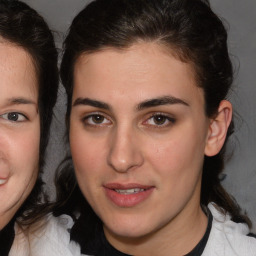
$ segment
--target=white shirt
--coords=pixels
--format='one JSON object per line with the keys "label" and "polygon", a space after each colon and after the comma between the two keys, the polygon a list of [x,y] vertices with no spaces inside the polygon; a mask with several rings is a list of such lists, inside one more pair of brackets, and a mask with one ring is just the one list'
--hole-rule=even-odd
{"label": "white shirt", "polygon": [[208,206],[213,216],[213,220],[212,227],[205,249],[202,256],[256,256],[256,238],[246,236],[249,232],[249,227],[245,224],[232,222],[230,215],[224,215],[217,210],[211,202]]}
{"label": "white shirt", "polygon": [[29,236],[25,235],[24,234],[17,224],[15,224],[15,238],[12,247],[10,251],[9,256],[78,256],[82,255],[80,251],[80,246],[74,242],[70,242],[70,235],[68,231],[73,225],[73,221],[70,216],[64,215],[60,216],[56,218],[50,214],[46,219],[42,227],[37,230],[33,233],[30,232]]}

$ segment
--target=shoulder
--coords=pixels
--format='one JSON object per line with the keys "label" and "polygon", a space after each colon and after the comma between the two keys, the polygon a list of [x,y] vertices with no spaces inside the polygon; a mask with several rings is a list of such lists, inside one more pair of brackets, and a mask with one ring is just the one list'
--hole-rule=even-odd
{"label": "shoulder", "polygon": [[70,242],[70,235],[69,231],[73,225],[73,221],[71,217],[67,215],[62,215],[58,217],[54,217],[53,215],[49,215],[46,220],[44,227],[40,229],[40,231],[35,233],[31,239],[32,243],[32,255],[42,256],[51,255],[56,256],[54,255],[59,255],[72,256],[81,255],[79,245],[74,242]]}
{"label": "shoulder", "polygon": [[[21,249],[25,252],[23,256],[27,255],[29,249],[30,255],[37,256],[49,256],[47,255],[56,256],[81,256],[80,247],[77,243],[70,241],[70,236],[69,231],[73,224],[73,221],[71,217],[67,215],[62,215],[58,217],[54,217],[53,215],[49,215],[40,223],[40,227],[35,230],[30,231],[26,236],[20,229],[19,232],[16,226],[16,234],[14,243],[10,255],[23,255]],[[19,254],[15,253],[19,252]]]}
{"label": "shoulder", "polygon": [[230,215],[221,213],[213,204],[209,204],[208,207],[212,213],[213,217],[212,229],[210,234],[209,239],[204,252],[203,255],[212,256],[219,255],[224,256],[237,255],[256,256],[256,238],[248,236],[249,233],[249,229],[247,225],[242,223],[236,223],[232,221]]}

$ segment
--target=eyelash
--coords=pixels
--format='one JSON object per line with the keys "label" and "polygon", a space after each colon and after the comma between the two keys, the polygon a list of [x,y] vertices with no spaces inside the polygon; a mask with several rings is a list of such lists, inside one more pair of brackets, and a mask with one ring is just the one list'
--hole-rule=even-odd
{"label": "eyelash", "polygon": [[[9,112],[5,113],[1,115],[0,116],[2,118],[7,121],[14,122],[22,122],[28,120],[28,119],[24,114],[17,112]],[[11,114],[16,115],[17,115],[17,119],[16,120],[8,119],[12,117],[9,115],[13,115]],[[22,118],[22,120],[18,120],[21,118]]]}
{"label": "eyelash", "polygon": [[[176,122],[176,119],[166,114],[162,113],[154,113],[142,123],[154,128],[163,128],[168,127]],[[99,113],[92,113],[82,118],[82,121],[85,126],[100,127],[107,125],[109,125],[113,122],[110,119],[106,118],[103,114]],[[163,119],[163,123],[161,124],[156,124],[154,118],[156,118],[159,117]],[[99,123],[95,122],[95,119],[93,122],[92,118],[96,118],[98,117],[101,119]],[[153,120],[154,124],[150,124],[149,121],[152,120]]]}

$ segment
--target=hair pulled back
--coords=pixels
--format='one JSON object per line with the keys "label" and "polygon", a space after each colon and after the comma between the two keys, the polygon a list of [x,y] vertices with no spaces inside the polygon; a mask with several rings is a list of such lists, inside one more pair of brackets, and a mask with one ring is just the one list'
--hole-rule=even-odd
{"label": "hair pulled back", "polygon": [[40,142],[39,171],[40,173],[35,186],[30,195],[16,215],[21,224],[29,224],[35,221],[43,215],[43,212],[40,206],[40,202],[42,199],[42,187],[43,183],[41,177],[42,168],[44,163],[44,157],[46,148],[49,138],[49,133],[53,112],[53,108],[56,102],[59,78],[58,74],[57,61],[58,55],[55,46],[53,36],[48,26],[42,17],[34,10],[24,3],[17,0],[0,0],[0,38],[7,42],[21,47],[31,55],[36,71],[37,79],[39,87],[38,99],[38,103],[40,119]]}
{"label": "hair pulled back", "polygon": [[[62,82],[66,90],[68,99],[66,119],[68,129],[73,87],[73,74],[75,62],[80,55],[97,52],[109,47],[125,49],[137,42],[154,42],[170,49],[178,59],[191,64],[195,72],[197,86],[203,89],[205,101],[205,113],[208,117],[212,117],[217,113],[219,104],[222,100],[226,98],[233,81],[233,71],[227,48],[227,32],[222,22],[211,9],[208,1],[204,0],[96,0],[91,3],[75,17],[69,31],[64,44],[64,53],[60,73]],[[214,202],[224,210],[230,213],[234,221],[250,223],[247,217],[240,214],[240,208],[221,185],[219,176],[224,166],[224,156],[225,146],[222,151],[214,157],[205,157],[201,193],[201,204],[206,205],[210,202]],[[82,223],[88,221],[87,226],[93,225],[88,219],[93,218],[92,222],[99,221],[83,198],[76,183],[72,169],[71,161],[68,166],[61,167],[56,186],[64,193],[58,193],[59,202],[66,201],[66,208],[69,212],[80,204],[79,209],[81,215],[73,229],[73,239],[77,240],[74,233],[81,232]],[[233,121],[227,137],[233,132]],[[65,208],[60,202],[59,207],[60,211]],[[70,193],[71,186],[74,194]]]}

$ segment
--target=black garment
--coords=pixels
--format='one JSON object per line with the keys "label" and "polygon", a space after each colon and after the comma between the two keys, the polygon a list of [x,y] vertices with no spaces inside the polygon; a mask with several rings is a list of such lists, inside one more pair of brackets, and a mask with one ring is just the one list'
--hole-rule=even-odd
{"label": "black garment", "polygon": [[15,219],[14,219],[8,223],[0,232],[0,256],[8,256],[10,250],[14,240],[15,234],[14,227]]}
{"label": "black garment", "polygon": [[256,234],[252,233],[249,233],[247,236],[251,237],[256,238]]}
{"label": "black garment", "polygon": [[[114,248],[107,240],[102,229],[101,234],[99,238],[99,241],[94,241],[94,246],[90,246],[90,250],[87,246],[87,248],[82,248],[82,253],[97,256],[132,256],[119,251]],[[185,255],[186,256],[198,256],[202,255],[203,252],[208,240],[212,226],[213,217],[210,211],[209,210],[208,217],[208,223],[206,231],[203,237],[200,241],[191,252]]]}

